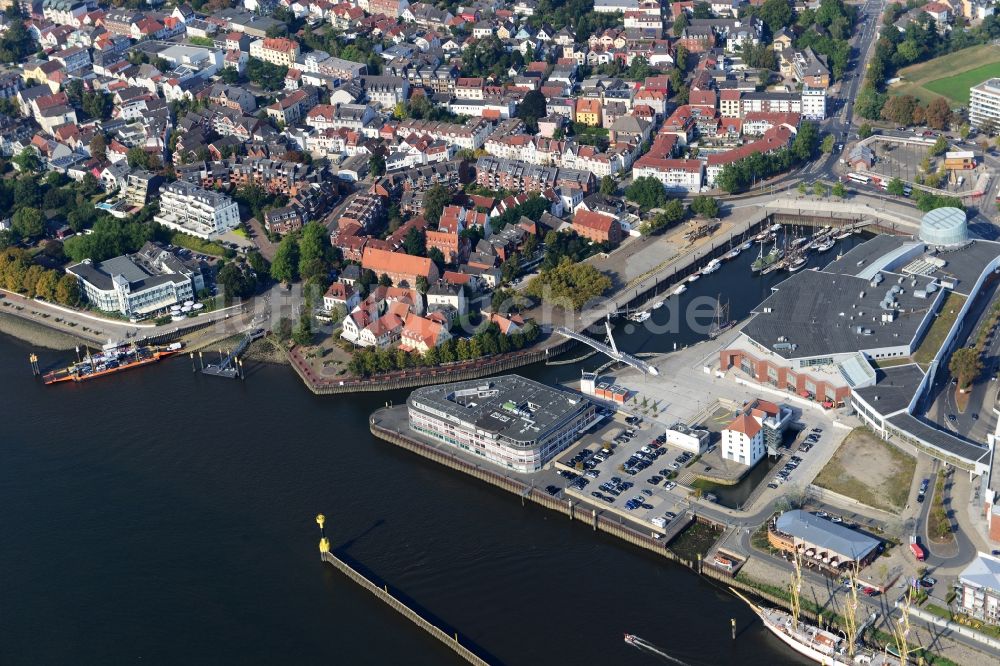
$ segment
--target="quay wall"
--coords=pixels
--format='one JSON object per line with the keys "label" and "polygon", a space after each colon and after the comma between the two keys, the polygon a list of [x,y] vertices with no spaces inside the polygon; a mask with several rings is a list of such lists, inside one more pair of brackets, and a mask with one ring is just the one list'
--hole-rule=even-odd
{"label": "quay wall", "polygon": [[450,636],[444,630],[432,623],[406,604],[392,595],[388,590],[388,586],[381,588],[331,552],[321,552],[321,560],[330,564],[354,582],[372,594],[391,608],[437,639],[444,645],[471,664],[478,666],[488,666],[488,662],[460,643],[457,634]]}
{"label": "quay wall", "polygon": [[[699,561],[692,561],[677,555],[667,547],[675,534],[668,539],[654,539],[649,531],[643,531],[613,519],[571,500],[561,500],[549,495],[543,490],[474,463],[380,425],[379,420],[380,411],[397,408],[379,408],[370,416],[370,432],[378,438],[437,463],[519,496],[523,505],[529,501],[588,525],[595,531],[600,531],[684,566],[707,578],[765,600],[778,607],[790,608],[789,601],[755,585],[748,579],[743,579]],[[696,513],[688,513],[686,524],[696,521],[718,526],[717,522]],[[815,613],[802,609],[802,615],[814,621],[818,619]],[[762,580],[761,585],[773,585]]]}

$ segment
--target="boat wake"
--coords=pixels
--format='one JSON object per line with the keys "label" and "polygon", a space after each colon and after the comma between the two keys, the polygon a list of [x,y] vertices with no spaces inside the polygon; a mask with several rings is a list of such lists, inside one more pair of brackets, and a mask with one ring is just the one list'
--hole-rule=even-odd
{"label": "boat wake", "polygon": [[653,644],[637,636],[631,635],[626,635],[626,643],[646,653],[656,655],[667,661],[683,666],[691,666],[691,665],[668,654]]}

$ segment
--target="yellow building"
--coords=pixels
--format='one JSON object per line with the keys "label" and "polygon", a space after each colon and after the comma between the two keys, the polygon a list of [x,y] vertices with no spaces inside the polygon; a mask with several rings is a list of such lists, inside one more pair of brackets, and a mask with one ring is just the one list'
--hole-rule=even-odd
{"label": "yellow building", "polygon": [[602,120],[602,108],[600,100],[594,99],[578,99],[576,109],[576,122],[590,126],[601,126]]}

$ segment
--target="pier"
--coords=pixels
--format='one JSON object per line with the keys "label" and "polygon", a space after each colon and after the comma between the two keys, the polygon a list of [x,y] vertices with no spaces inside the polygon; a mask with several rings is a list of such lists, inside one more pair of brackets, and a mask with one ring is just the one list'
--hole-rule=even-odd
{"label": "pier", "polygon": [[229,352],[225,357],[221,357],[221,352],[219,363],[215,364],[203,365],[201,370],[204,374],[234,379],[241,376],[242,363],[239,358],[242,354],[253,341],[263,338],[266,331],[262,328],[257,328],[251,330],[246,333],[236,348]]}
{"label": "pier", "polygon": [[[322,561],[331,565],[361,587],[372,594],[378,599],[428,633],[469,663],[478,666],[489,666],[490,663],[461,643],[457,632],[450,635],[445,630],[433,623],[417,611],[389,592],[388,584],[380,587],[364,575],[332,552],[324,531],[324,535],[320,541],[319,548]],[[325,518],[321,513],[316,519],[322,532],[324,528]]]}

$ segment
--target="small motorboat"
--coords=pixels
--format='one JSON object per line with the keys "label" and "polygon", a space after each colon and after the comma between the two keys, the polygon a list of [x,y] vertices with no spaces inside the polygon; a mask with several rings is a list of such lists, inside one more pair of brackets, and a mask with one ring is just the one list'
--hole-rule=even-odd
{"label": "small motorboat", "polygon": [[722,262],[718,259],[712,259],[702,268],[701,273],[703,275],[707,275],[715,272],[721,268]]}
{"label": "small motorboat", "polygon": [[742,247],[735,247],[726,254],[725,257],[728,261],[734,259],[738,257],[742,251]]}
{"label": "small motorboat", "polygon": [[687,285],[682,283],[675,288],[671,293],[671,295],[679,295],[683,293],[687,290]]}
{"label": "small motorboat", "polygon": [[741,247],[740,245],[740,250],[743,251],[749,250],[753,245],[753,241],[746,241]]}
{"label": "small motorboat", "polygon": [[791,261],[788,266],[788,270],[792,272],[796,271],[802,268],[807,262],[806,257],[800,256]]}
{"label": "small motorboat", "polygon": [[687,278],[687,282],[691,283],[692,282],[696,281],[701,277],[701,273],[695,273],[693,274]]}
{"label": "small motorboat", "polygon": [[652,309],[657,309],[661,308],[664,304],[664,301],[657,301],[652,305]]}

